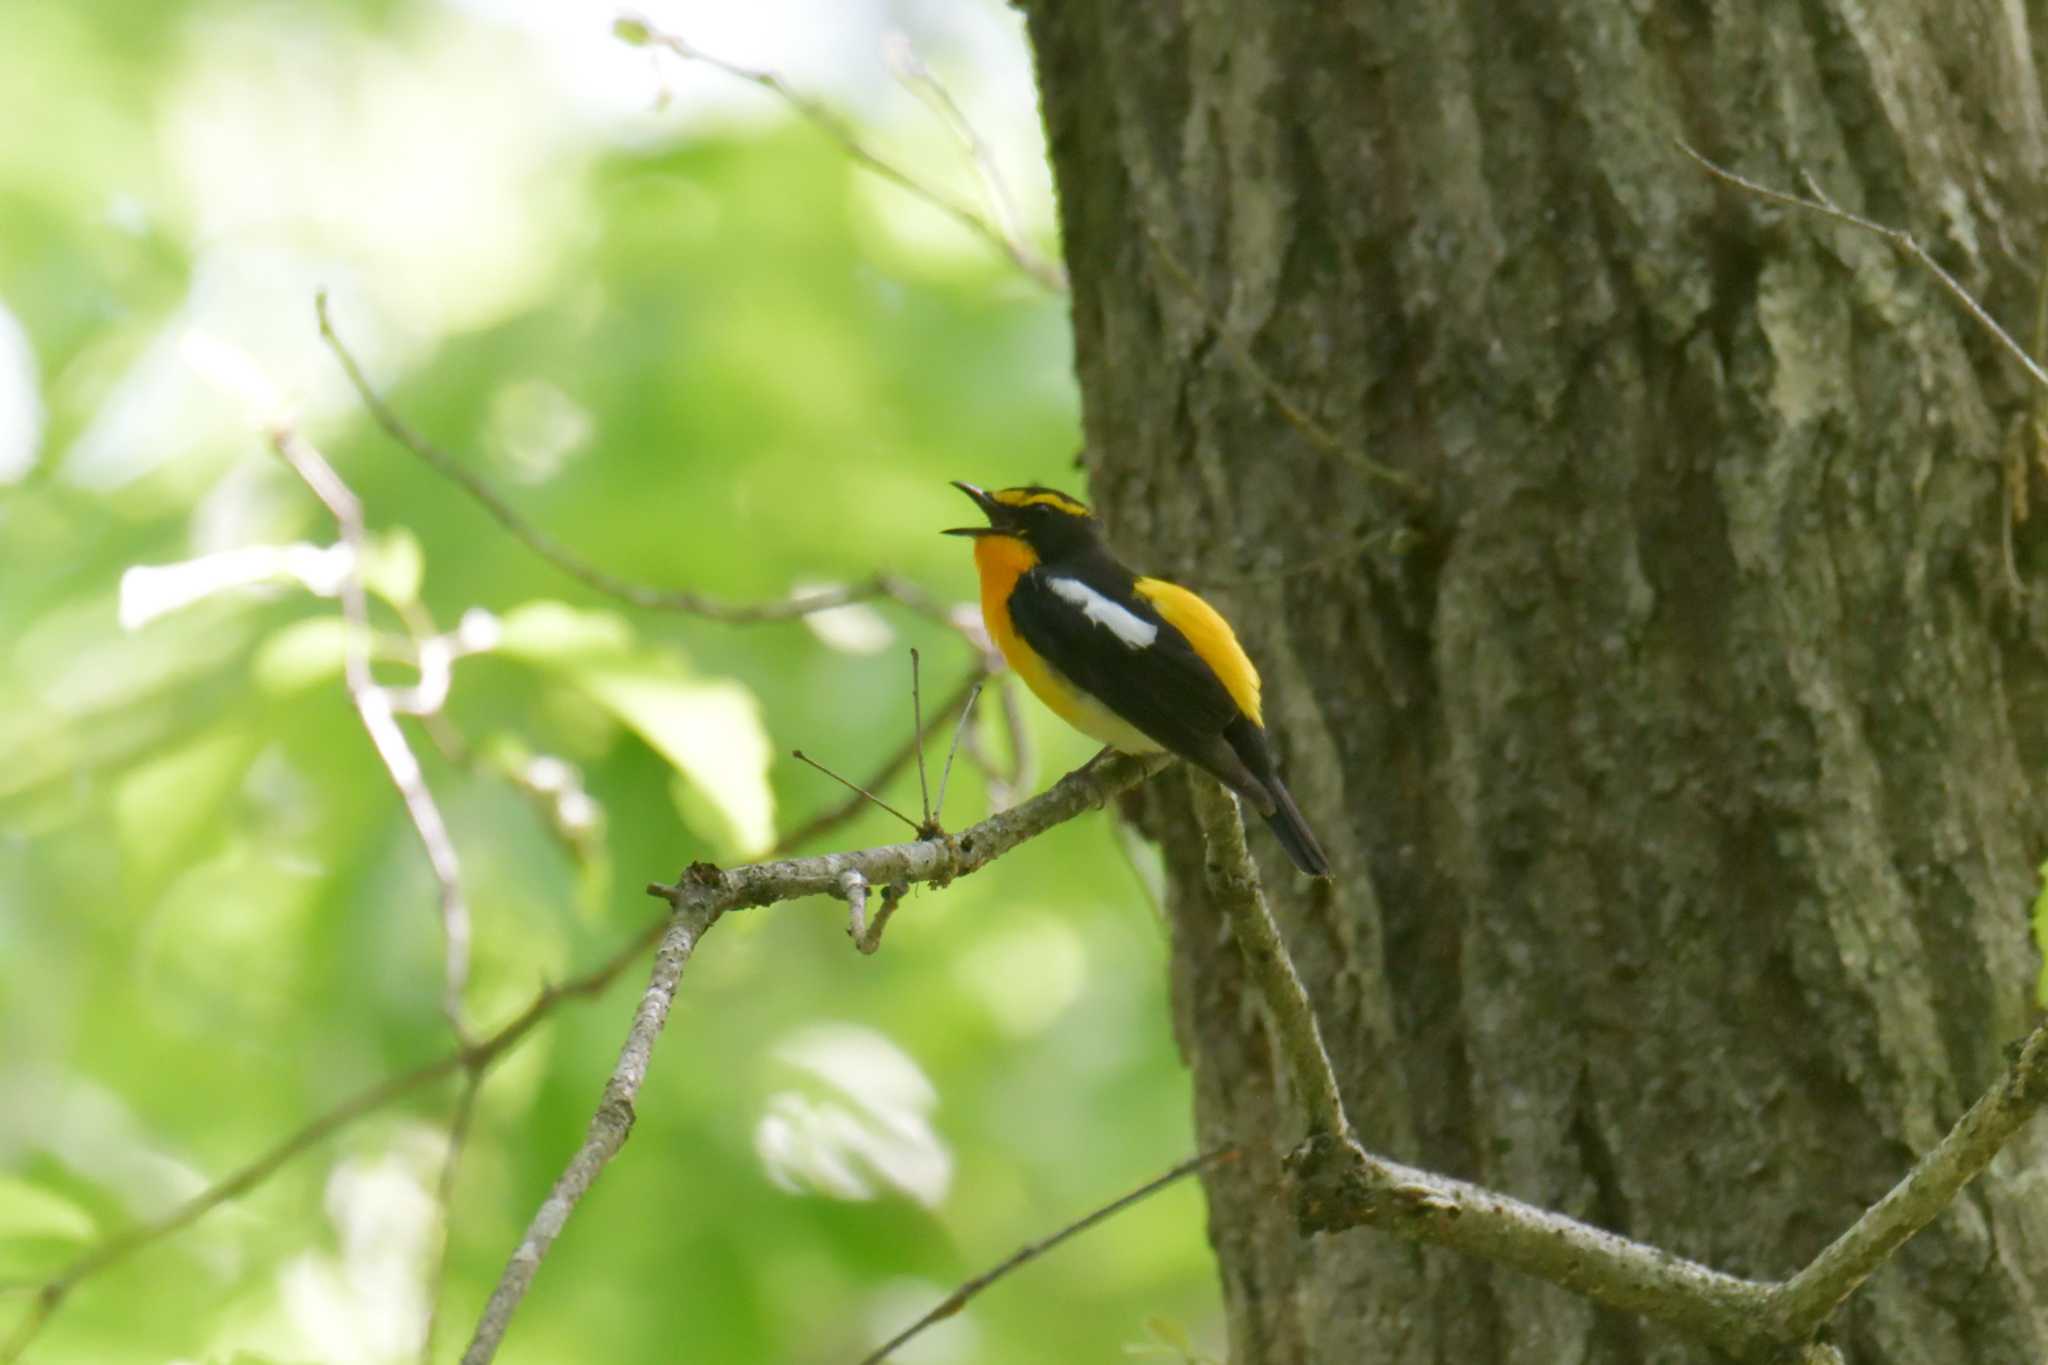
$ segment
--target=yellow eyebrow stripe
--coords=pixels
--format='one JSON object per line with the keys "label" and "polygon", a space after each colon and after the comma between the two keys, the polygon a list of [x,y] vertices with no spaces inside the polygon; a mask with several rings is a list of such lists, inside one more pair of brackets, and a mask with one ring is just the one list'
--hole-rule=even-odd
{"label": "yellow eyebrow stripe", "polygon": [[1006,489],[990,495],[993,501],[1009,507],[1022,508],[1037,505],[1048,505],[1072,515],[1083,516],[1090,515],[1086,506],[1066,495],[1050,490],[1038,491],[1019,489]]}
{"label": "yellow eyebrow stripe", "polygon": [[1140,577],[1133,584],[1135,592],[1149,602],[1161,617],[1187,638],[1199,657],[1213,670],[1241,711],[1262,727],[1261,679],[1228,623],[1213,607],[1189,590],[1163,580]]}

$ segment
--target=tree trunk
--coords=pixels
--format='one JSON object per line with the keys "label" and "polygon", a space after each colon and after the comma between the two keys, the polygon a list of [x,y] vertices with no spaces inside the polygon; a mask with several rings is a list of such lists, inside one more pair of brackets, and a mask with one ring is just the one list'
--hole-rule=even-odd
{"label": "tree trunk", "polygon": [[[1999,1071],[2001,1047],[2027,1027],[2038,960],[2029,940],[2048,718],[2038,521],[2017,523],[2004,469],[2033,398],[2016,369],[1928,276],[1872,235],[1747,197],[1707,177],[1673,141],[1787,189],[1807,170],[1837,203],[1912,230],[1995,313],[2031,333],[2043,236],[2044,113],[2031,44],[2048,22],[2015,0],[1464,3],[1031,0],[1028,10],[1061,200],[1093,492],[1129,561],[1207,589],[1247,637],[1292,786],[1338,868],[1328,885],[1298,879],[1261,829],[1251,837],[1366,1145],[1757,1278],[1793,1272],[1901,1175]],[[1195,1075],[1200,1142],[1250,1148],[1207,1180],[1234,1363],[1706,1361],[1708,1349],[1530,1278],[1365,1230],[1308,1240],[1297,1232],[1280,1163],[1303,1123],[1221,915],[1205,902],[1199,841],[1177,776],[1156,784],[1141,815],[1169,856],[1180,1038]],[[2039,1360],[2048,1354],[2048,1144],[2032,1129],[1835,1318],[1836,1339],[1854,1364]],[[1426,490],[1412,500],[1366,464],[1390,464]]]}

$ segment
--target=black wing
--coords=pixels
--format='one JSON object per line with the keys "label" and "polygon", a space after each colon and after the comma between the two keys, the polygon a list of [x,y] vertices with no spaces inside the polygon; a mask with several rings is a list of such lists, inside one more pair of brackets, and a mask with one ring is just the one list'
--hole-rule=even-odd
{"label": "black wing", "polygon": [[[1027,644],[1069,680],[1167,749],[1186,755],[1204,754],[1240,714],[1234,699],[1185,637],[1131,589],[1132,576],[1111,565],[1052,568],[1041,566],[1021,575],[1008,602],[1014,629]],[[1051,585],[1054,579],[1074,579],[1158,631],[1150,644],[1132,645],[1107,626],[1089,618],[1080,605],[1059,595]]]}

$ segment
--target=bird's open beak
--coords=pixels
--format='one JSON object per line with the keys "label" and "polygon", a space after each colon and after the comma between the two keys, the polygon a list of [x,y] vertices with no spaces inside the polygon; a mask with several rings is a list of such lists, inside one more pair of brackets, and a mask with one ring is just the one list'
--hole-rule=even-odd
{"label": "bird's open beak", "polygon": [[[984,490],[966,482],[953,481],[952,485],[974,500],[978,507],[993,520],[996,505]],[[942,534],[976,537],[991,534],[995,528],[991,526],[948,528]]]}

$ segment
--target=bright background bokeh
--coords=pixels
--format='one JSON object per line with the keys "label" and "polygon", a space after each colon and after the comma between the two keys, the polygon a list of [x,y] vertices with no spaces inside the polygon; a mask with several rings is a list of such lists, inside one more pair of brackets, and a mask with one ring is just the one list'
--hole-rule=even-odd
{"label": "bright background bokeh", "polygon": [[[791,747],[863,776],[908,734],[907,648],[922,649],[930,700],[974,665],[958,635],[886,603],[816,624],[730,626],[609,603],[536,558],[370,422],[315,330],[314,293],[407,417],[565,542],[620,576],[745,600],[892,570],[948,602],[972,595],[965,547],[934,533],[972,515],[945,481],[1073,483],[1077,427],[1063,303],[944,217],[876,178],[758,89],[616,40],[606,8],[535,0],[288,3],[0,0],[0,821],[0,1283],[0,1334],[28,1304],[19,1287],[214,1181],[350,1093],[447,1050],[434,888],[418,843],[340,685],[334,599],[313,594],[331,519],[263,444],[261,423],[289,411],[366,503],[380,627],[489,612],[497,646],[456,665],[443,747],[408,725],[461,853],[476,924],[470,1008],[485,1028],[627,939],[660,908],[638,889],[699,857],[730,862],[841,797]],[[1190,1101],[1171,1038],[1163,933],[1144,886],[1155,871],[1091,815],[944,892],[914,895],[874,959],[850,950],[841,906],[821,899],[728,917],[690,967],[630,1140],[549,1258],[500,1358],[507,1361],[851,1362],[976,1270],[1187,1155]],[[350,1126],[242,1199],[80,1287],[28,1353],[36,1362],[391,1362],[416,1360],[440,1225],[433,1193],[455,1089],[443,1085]],[[884,51],[903,38],[947,83],[989,143],[1034,241],[1050,247],[1051,203],[1019,19],[996,0],[786,0],[642,7],[651,22],[827,101],[891,158],[964,200],[977,183],[951,132],[891,78]],[[1051,1255],[900,1355],[905,1362],[1103,1361],[1218,1337],[1198,1191],[1185,1183]],[[490,1075],[455,1189],[436,1359],[453,1360],[533,1208],[582,1134],[646,974],[637,964],[601,1000],[569,1004]],[[1089,751],[1031,709],[1041,784]],[[987,814],[991,794],[973,772],[955,782],[949,824]],[[830,848],[897,837],[872,811],[832,835]],[[506,779],[553,759],[551,798]]]}

